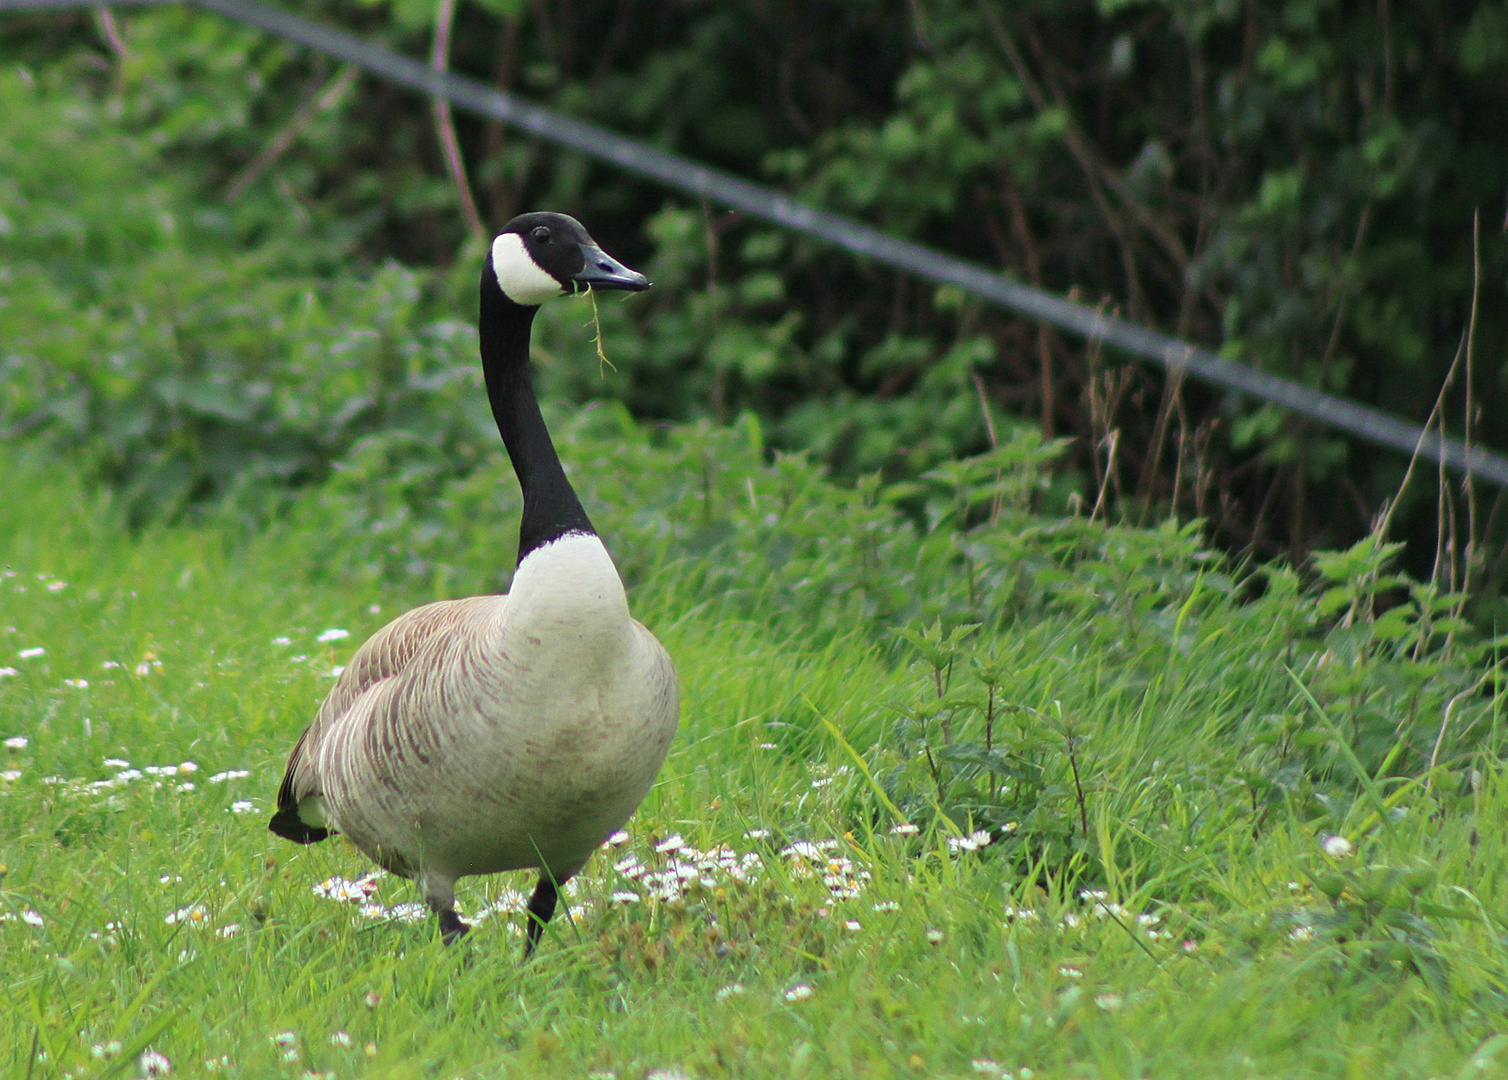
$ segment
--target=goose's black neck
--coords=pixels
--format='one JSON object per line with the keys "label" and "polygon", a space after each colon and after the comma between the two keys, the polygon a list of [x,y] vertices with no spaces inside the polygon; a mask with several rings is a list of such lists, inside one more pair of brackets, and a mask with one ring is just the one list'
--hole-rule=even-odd
{"label": "goose's black neck", "polygon": [[529,362],[530,332],[537,307],[519,305],[505,297],[497,283],[489,258],[481,282],[479,332],[482,366],[492,412],[521,487],[524,501],[518,552],[519,563],[532,551],[570,533],[596,533],[566,476],[543,419],[532,385]]}

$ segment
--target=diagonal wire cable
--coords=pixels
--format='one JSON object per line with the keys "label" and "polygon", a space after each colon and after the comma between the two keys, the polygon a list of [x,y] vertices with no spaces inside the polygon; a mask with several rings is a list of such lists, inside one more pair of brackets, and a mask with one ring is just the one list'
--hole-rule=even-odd
{"label": "diagonal wire cable", "polygon": [[[1418,456],[1508,488],[1508,458],[1376,410],[1229,360],[1200,347],[1050,293],[1014,281],[990,269],[899,238],[859,222],[809,206],[764,187],[526,101],[463,76],[439,70],[345,32],[254,0],[191,0],[201,7],[357,66],[382,77],[683,192],[718,203],[927,280],[956,287],[999,306],[1085,338],[1101,342],[1199,380],[1273,404],[1376,445]],[[91,0],[0,0],[0,12],[97,7]],[[110,6],[150,6],[177,0],[119,0]]]}

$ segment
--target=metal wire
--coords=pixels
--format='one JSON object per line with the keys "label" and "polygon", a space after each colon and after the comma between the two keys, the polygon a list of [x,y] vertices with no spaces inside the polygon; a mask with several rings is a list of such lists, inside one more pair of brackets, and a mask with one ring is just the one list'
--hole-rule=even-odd
{"label": "metal wire", "polygon": [[[890,235],[856,221],[809,206],[755,184],[523,100],[470,79],[442,71],[351,35],[255,0],[191,0],[204,8],[360,67],[387,80],[450,101],[453,105],[504,123],[677,190],[718,203],[927,280],[956,287],[999,306],[1156,363],[1169,370],[1276,405],[1373,444],[1410,454],[1508,487],[1508,458],[1367,407],[1220,357],[1210,351],[1084,305],[1011,280],[991,270]],[[88,0],[0,0],[0,11],[100,7]],[[176,0],[121,0],[109,6],[148,6]]]}

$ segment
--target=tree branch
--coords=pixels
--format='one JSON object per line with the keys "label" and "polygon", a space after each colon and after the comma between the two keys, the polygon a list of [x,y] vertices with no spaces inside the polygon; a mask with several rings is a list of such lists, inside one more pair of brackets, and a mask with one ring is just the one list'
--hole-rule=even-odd
{"label": "tree branch", "polygon": [[[469,186],[448,100],[437,96],[432,103],[438,136],[448,171],[456,187],[464,219],[471,234],[480,239],[485,239],[486,233],[481,221]],[[454,0],[439,0],[431,56],[431,65],[437,71],[447,71],[450,38],[456,5]]]}
{"label": "tree branch", "polygon": [[246,190],[271,168],[319,115],[338,105],[357,78],[360,70],[352,65],[346,65],[326,83],[322,90],[308,98],[264,147],[228,184],[224,196],[225,202],[236,202]]}

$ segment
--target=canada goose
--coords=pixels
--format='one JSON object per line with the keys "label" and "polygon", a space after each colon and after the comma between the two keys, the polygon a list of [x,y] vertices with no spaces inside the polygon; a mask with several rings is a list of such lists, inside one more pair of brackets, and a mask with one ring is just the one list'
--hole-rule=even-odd
{"label": "canada goose", "polygon": [[303,845],[342,832],[378,865],[417,882],[448,944],[468,931],[454,910],[454,884],[460,876],[539,867],[540,877],[528,905],[525,954],[530,954],[557,905],[557,891],[638,807],[662,763],[678,721],[679,691],[672,660],[652,634],[630,616],[619,574],[563,471],[538,407],[529,372],[530,328],[540,303],[589,288],[641,291],[649,281],[605,254],[575,219],[555,213],[529,213],[513,219],[493,241],[481,276],[479,334],[482,367],[492,412],[524,494],[518,558],[510,593],[436,602],[407,612],[377,632],[355,653],[290,756],[270,829]]}

